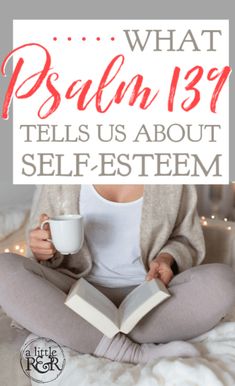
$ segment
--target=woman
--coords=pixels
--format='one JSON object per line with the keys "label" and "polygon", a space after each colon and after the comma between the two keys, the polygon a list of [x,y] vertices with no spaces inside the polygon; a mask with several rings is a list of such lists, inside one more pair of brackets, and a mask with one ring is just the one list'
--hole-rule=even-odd
{"label": "woman", "polygon": [[[7,314],[27,329],[40,336],[48,337],[77,351],[124,362],[145,363],[149,360],[163,356],[194,356],[199,354],[192,344],[185,341],[201,334],[215,326],[231,309],[235,302],[235,273],[225,264],[210,264],[200,265],[204,258],[205,248],[203,235],[196,208],[197,199],[195,187],[185,185],[48,185],[40,188],[34,198],[27,231],[28,243],[28,259],[14,254],[2,254],[0,274],[0,303]],[[146,279],[157,277],[165,283],[172,296],[142,318],[128,335],[119,333],[111,340],[63,304],[72,283],[83,276],[107,296],[118,306],[128,293]],[[59,253],[47,239],[50,238],[50,229],[40,230],[40,222],[51,216],[78,212],[84,216],[85,228],[85,241],[82,248],[77,254],[64,256]]]}

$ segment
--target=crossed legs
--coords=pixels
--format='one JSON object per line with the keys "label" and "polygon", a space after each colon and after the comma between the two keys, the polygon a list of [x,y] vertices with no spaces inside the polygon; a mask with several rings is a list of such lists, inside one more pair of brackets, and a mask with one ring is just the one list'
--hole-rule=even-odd
{"label": "crossed legs", "polygon": [[[75,350],[84,353],[94,353],[96,347],[103,337],[102,333],[64,305],[66,294],[75,280],[57,271],[56,275],[51,269],[35,262],[29,261],[30,270],[25,268],[27,259],[16,254],[0,254],[0,304],[8,315],[27,329],[37,335],[50,338]],[[215,263],[196,266],[175,276],[169,284],[168,288],[172,295],[169,299],[148,313],[127,336],[136,343],[163,343],[178,340],[186,340],[194,337],[214,327],[231,309],[235,302],[235,274],[228,265]],[[112,300],[117,306],[135,286],[123,288],[107,288],[96,285],[96,287]]]}

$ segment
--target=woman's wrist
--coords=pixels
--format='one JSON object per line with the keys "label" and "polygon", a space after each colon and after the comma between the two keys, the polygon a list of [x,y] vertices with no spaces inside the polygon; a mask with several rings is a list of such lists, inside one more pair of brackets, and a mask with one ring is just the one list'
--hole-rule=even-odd
{"label": "woman's wrist", "polygon": [[161,253],[154,259],[159,262],[164,262],[170,266],[170,267],[174,264],[175,260],[173,256],[171,254],[167,253],[163,252],[165,253]]}
{"label": "woman's wrist", "polygon": [[171,269],[173,271],[174,275],[177,275],[179,272],[179,268],[177,263],[175,259],[171,254],[167,253],[163,252],[165,253],[161,253],[156,257],[156,261],[160,262],[162,261],[166,263]]}
{"label": "woman's wrist", "polygon": [[33,255],[35,259],[37,262],[46,261],[52,261],[56,258],[57,254],[57,251],[55,251],[52,256],[45,258],[47,259],[39,257],[38,254],[33,253]]}

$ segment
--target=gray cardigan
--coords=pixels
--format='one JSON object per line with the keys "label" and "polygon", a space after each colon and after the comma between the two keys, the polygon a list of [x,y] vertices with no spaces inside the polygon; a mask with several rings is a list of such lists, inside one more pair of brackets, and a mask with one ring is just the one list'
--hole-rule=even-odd
{"label": "gray cardigan", "polygon": [[[196,188],[192,185],[145,185],[144,190],[141,222],[140,229],[140,241],[141,259],[144,265],[146,272],[149,270],[149,264],[159,253],[164,252],[170,253],[174,258],[178,267],[178,272],[181,272],[193,266],[201,263],[205,256],[205,245],[203,233],[196,207],[197,201]],[[79,213],[79,207],[80,185],[42,185],[37,187],[33,202],[29,220],[26,229],[27,249],[26,253],[28,257],[36,260],[28,246],[28,242],[29,230],[39,226],[39,218],[41,213],[46,213],[49,217],[61,214]],[[85,239],[82,249],[77,254],[64,256],[57,252],[53,258],[39,263],[60,271],[74,278],[85,276],[89,273],[92,267],[92,259]]]}

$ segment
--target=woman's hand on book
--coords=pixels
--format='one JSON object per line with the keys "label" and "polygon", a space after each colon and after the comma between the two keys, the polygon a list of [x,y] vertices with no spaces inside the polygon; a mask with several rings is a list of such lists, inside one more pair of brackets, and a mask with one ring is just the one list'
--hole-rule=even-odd
{"label": "woman's hand on book", "polygon": [[173,278],[174,274],[171,268],[172,263],[173,265],[174,259],[171,255],[166,253],[161,253],[163,254],[160,254],[150,262],[150,268],[148,274],[147,272],[146,280],[150,280],[154,278],[158,278],[159,279],[167,286],[171,280]]}
{"label": "woman's hand on book", "polygon": [[[36,228],[31,230],[29,234],[29,245],[33,253],[37,260],[47,260],[53,257],[56,251],[56,250],[54,246],[51,242],[46,240],[51,238],[51,236],[49,224],[45,224],[44,229],[40,229],[40,225]],[[48,217],[45,213],[40,216],[40,223],[41,223],[49,218]]]}

